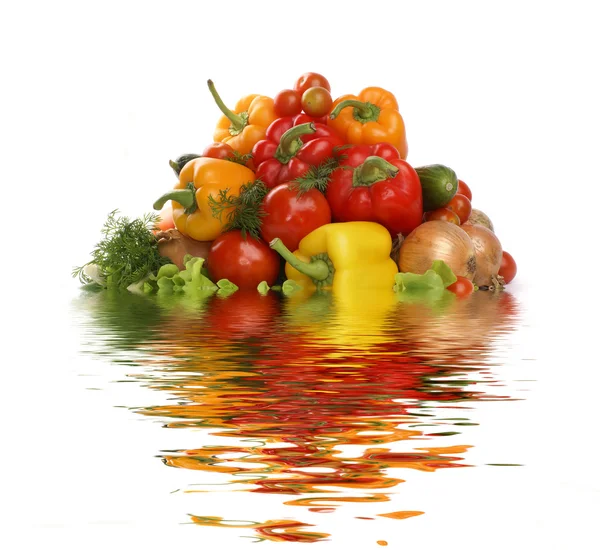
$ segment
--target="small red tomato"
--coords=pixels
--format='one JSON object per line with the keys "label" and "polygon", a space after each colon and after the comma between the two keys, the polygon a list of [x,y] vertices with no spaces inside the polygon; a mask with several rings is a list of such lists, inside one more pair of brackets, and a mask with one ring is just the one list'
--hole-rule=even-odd
{"label": "small red tomato", "polygon": [[241,289],[255,289],[262,281],[266,281],[269,285],[273,285],[278,276],[280,268],[280,256],[260,239],[256,239],[247,234],[245,239],[240,231],[234,230],[222,234],[213,241],[207,257],[207,265],[211,280],[216,282],[222,279],[226,279],[235,284]]}
{"label": "small red tomato", "polygon": [[322,117],[328,115],[331,111],[333,100],[329,91],[323,87],[317,86],[309,88],[303,93],[301,101],[303,111],[311,117]]}
{"label": "small red tomato", "polygon": [[226,143],[220,142],[216,142],[206,147],[202,153],[202,157],[206,157],[219,159],[226,160],[231,157],[235,157],[235,151],[231,146]]}
{"label": "small red tomato", "polygon": [[458,193],[443,207],[456,213],[460,220],[460,224],[464,223],[468,220],[472,210],[471,203],[469,199],[464,195]]}
{"label": "small red tomato", "polygon": [[471,294],[474,290],[474,286],[472,282],[468,279],[461,276],[457,276],[457,281],[446,288],[455,294],[458,298],[462,298],[467,296]]}
{"label": "small red tomato", "polygon": [[503,277],[506,284],[510,283],[515,277],[517,272],[517,266],[515,261],[511,254],[503,250],[502,255],[501,265],[499,271],[499,275]]}
{"label": "small red tomato", "polygon": [[423,217],[424,221],[430,221],[435,220],[444,221],[458,225],[460,225],[460,220],[457,214],[451,210],[447,208],[443,207],[432,211],[426,212]]}
{"label": "small red tomato", "polygon": [[315,87],[322,87],[331,92],[331,87],[328,80],[322,75],[317,73],[309,72],[305,73],[298,78],[293,88],[302,95],[308,88]]}
{"label": "small red tomato", "polygon": [[467,184],[463,181],[459,179],[458,182],[457,194],[461,194],[465,196],[470,200],[468,201],[472,201],[472,193],[470,189]]}
{"label": "small red tomato", "polygon": [[263,208],[266,215],[262,219],[261,235],[267,243],[277,237],[280,238],[284,245],[292,252],[298,249],[299,242],[308,234],[319,227],[331,222],[331,209],[324,195],[316,189],[312,189],[298,196],[298,190],[288,183],[283,183],[273,188],[266,196],[263,202]]}
{"label": "small red tomato", "polygon": [[155,233],[158,231],[166,231],[169,229],[175,228],[173,217],[172,206],[171,201],[168,201],[159,213],[159,220],[156,225],[156,229]]}
{"label": "small red tomato", "polygon": [[301,95],[297,90],[286,89],[279,92],[274,98],[274,109],[278,117],[294,116],[299,114],[302,110],[301,101]]}

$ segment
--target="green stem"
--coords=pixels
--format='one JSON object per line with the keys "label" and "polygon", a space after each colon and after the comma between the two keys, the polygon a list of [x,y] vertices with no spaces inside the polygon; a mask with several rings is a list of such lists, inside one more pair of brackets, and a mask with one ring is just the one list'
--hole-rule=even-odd
{"label": "green stem", "polygon": [[375,183],[396,177],[400,169],[379,156],[371,156],[366,158],[364,162],[354,170],[352,187],[369,186]]}
{"label": "green stem", "polygon": [[353,114],[354,119],[362,123],[363,124],[367,122],[375,122],[378,120],[381,109],[377,105],[367,102],[362,102],[358,100],[349,99],[341,102],[334,108],[330,115],[330,119],[335,119],[345,107],[354,107]]}
{"label": "green stem", "polygon": [[167,201],[170,200],[176,201],[184,207],[185,213],[189,214],[195,211],[198,206],[196,200],[194,184],[190,182],[185,189],[174,189],[165,194],[154,202],[153,207],[156,210],[161,210]]}
{"label": "green stem", "polygon": [[207,82],[209,90],[222,113],[231,121],[231,125],[229,131],[232,135],[236,135],[242,132],[242,130],[248,125],[248,113],[245,112],[236,114],[225,105],[215,88],[213,81],[209,79]]}
{"label": "green stem", "polygon": [[319,285],[331,280],[333,276],[333,266],[325,258],[319,257],[313,257],[309,263],[303,261],[297,258],[283,243],[279,238],[275,238],[270,242],[269,246],[281,255],[285,261],[301,273],[311,278],[315,284]]}
{"label": "green stem", "polygon": [[283,164],[287,164],[291,158],[295,156],[298,151],[304,144],[300,138],[303,135],[314,133],[316,132],[316,128],[312,122],[294,126],[288,130],[281,136],[280,141],[274,156],[278,160]]}

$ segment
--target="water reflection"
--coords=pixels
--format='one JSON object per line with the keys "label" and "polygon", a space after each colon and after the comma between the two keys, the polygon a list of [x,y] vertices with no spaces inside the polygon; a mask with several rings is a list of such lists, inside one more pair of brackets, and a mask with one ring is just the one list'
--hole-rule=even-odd
{"label": "water reflection", "polygon": [[[443,437],[460,434],[466,437],[469,401],[512,398],[491,392],[498,380],[492,370],[491,353],[496,340],[514,329],[519,316],[518,304],[511,294],[478,293],[467,300],[458,300],[448,293],[436,300],[400,300],[392,293],[358,294],[342,302],[328,293],[307,296],[300,293],[281,299],[277,294],[237,293],[227,298],[199,296],[192,299],[175,296],[148,297],[106,292],[82,295],[77,304],[94,340],[93,353],[101,352],[118,361],[125,352],[138,352],[134,362],[138,370],[126,374],[152,390],[166,393],[171,399],[156,406],[129,406],[135,413],[162,420],[167,428],[199,431],[203,434],[225,438],[222,444],[203,444],[201,436],[196,448],[162,451],[161,458],[167,466],[217,476],[230,490],[282,495],[283,504],[328,514],[346,503],[383,503],[402,481],[389,469],[414,469],[425,472],[467,466],[468,441],[445,445]],[[308,523],[286,519],[229,518],[189,514],[195,524],[252,530],[259,539],[312,542],[329,536]],[[426,510],[389,510],[380,516],[404,520]],[[210,492],[215,486],[201,483],[200,478],[182,489],[187,492]],[[362,519],[373,519],[365,504]]]}

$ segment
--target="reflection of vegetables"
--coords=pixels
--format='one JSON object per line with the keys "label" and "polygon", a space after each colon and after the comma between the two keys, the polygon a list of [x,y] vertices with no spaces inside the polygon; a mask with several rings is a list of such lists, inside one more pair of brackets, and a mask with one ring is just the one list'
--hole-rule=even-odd
{"label": "reflection of vegetables", "polygon": [[171,192],[164,195],[154,203],[154,208],[159,211],[169,199],[173,201],[173,215],[176,227],[181,233],[199,241],[210,241],[214,239],[221,233],[226,222],[214,216],[209,204],[210,198],[218,195],[220,191],[227,189],[230,195],[238,195],[243,185],[254,181],[255,177],[253,172],[248,168],[239,164],[225,160],[204,157],[190,160],[181,171],[179,181]]}
{"label": "reflection of vegetables", "polygon": [[227,108],[216,91],[213,82],[209,79],[208,84],[211,93],[223,115],[218,122],[213,137],[216,142],[225,142],[242,155],[250,153],[255,143],[264,138],[267,127],[278,117],[275,113],[273,98],[254,94],[246,96],[239,100],[234,110]]}
{"label": "reflection of vegetables", "polygon": [[416,228],[402,243],[400,250],[399,263],[400,271],[421,274],[426,272],[435,260],[443,260],[450,268],[456,276],[463,276],[469,279],[473,278],[476,268],[476,262],[474,246],[466,232],[456,225],[442,221],[428,221]]}
{"label": "reflection of vegetables", "polygon": [[299,249],[292,254],[283,244],[280,239],[274,239],[269,245],[287,261],[285,268],[286,276],[306,288],[331,288],[335,291],[356,290],[363,288],[376,289],[392,289],[394,282],[394,277],[398,270],[394,261],[389,257],[392,243],[389,232],[382,226],[373,222],[347,222],[328,224],[320,227],[303,238],[299,245]]}
{"label": "reflection of vegetables", "polygon": [[481,225],[466,225],[462,228],[469,236],[473,244],[476,260],[476,271],[472,282],[479,286],[493,284],[492,277],[497,275],[502,261],[502,248],[500,242],[493,232]]}
{"label": "reflection of vegetables", "polygon": [[480,210],[476,209],[472,209],[471,213],[465,225],[474,225],[478,224],[483,226],[494,232],[494,227],[491,220],[485,213]]}
{"label": "reflection of vegetables", "polygon": [[503,250],[502,255],[502,259],[500,267],[498,274],[504,279],[505,284],[509,283],[515,278],[517,271],[517,266],[515,261],[511,254]]}
{"label": "reflection of vegetables", "polygon": [[421,223],[423,214],[421,191],[419,179],[414,169],[405,161],[398,158],[388,160],[371,154],[368,147],[361,147],[362,154],[355,154],[350,147],[347,159],[342,161],[340,169],[334,171],[327,188],[327,198],[330,203],[334,220],[342,222],[355,221],[370,221],[379,223],[388,229],[394,236],[400,233],[407,235]]}
{"label": "reflection of vegetables", "polygon": [[[73,276],[78,276],[82,283],[89,283],[95,280],[103,280],[106,288],[126,288],[131,284],[139,282],[150,273],[159,269],[161,265],[168,263],[168,259],[161,257],[158,250],[157,237],[152,233],[159,218],[155,215],[149,214],[131,221],[128,217],[117,217],[117,210],[110,213],[102,229],[103,238],[96,246],[92,253],[92,260],[81,267],[74,269]],[[97,266],[97,276],[93,278],[85,273],[84,268],[91,264]]]}
{"label": "reflection of vegetables", "polygon": [[194,257],[206,258],[211,245],[211,241],[197,241],[182,234],[177,229],[168,229],[170,230],[157,232],[156,237],[158,240],[158,247],[160,255],[167,258],[180,269],[184,269],[184,257],[189,254]]}
{"label": "reflection of vegetables", "polygon": [[423,204],[424,211],[430,211],[445,206],[453,198],[457,191],[458,181],[456,174],[451,168],[440,164],[434,164],[415,168],[420,180],[422,190]]}
{"label": "reflection of vegetables", "polygon": [[344,95],[335,100],[328,124],[348,143],[372,145],[381,142],[387,142],[399,149],[401,159],[407,158],[408,148],[403,118],[398,110],[398,104],[394,95],[381,87],[369,87],[362,90],[358,96],[350,95]]}
{"label": "reflection of vegetables", "polygon": [[247,234],[245,239],[240,230],[225,232],[213,242],[207,258],[208,270],[213,280],[226,279],[234,283],[241,289],[248,289],[255,290],[261,281],[266,281],[268,285],[273,285],[278,276],[280,268],[280,260],[277,254],[268,247],[262,240],[254,238]]}

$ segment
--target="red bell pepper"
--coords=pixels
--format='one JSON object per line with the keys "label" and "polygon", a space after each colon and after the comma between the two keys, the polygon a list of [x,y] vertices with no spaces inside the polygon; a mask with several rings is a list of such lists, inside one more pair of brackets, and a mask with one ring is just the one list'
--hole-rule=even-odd
{"label": "red bell pepper", "polygon": [[400,158],[400,152],[390,144],[382,143],[374,145],[362,145],[347,147],[341,151],[344,156],[340,163],[340,167],[333,172],[325,195],[331,207],[333,220],[338,222],[353,221],[374,221],[386,227],[393,236],[400,233],[407,235],[421,223],[423,214],[422,193],[419,176],[412,166]]}
{"label": "red bell pepper", "polygon": [[273,188],[279,184],[289,182],[306,174],[312,166],[317,166],[332,156],[334,148],[343,145],[341,138],[327,125],[316,122],[303,122],[307,118],[299,115],[295,117],[283,117],[274,121],[268,128],[266,132],[266,139],[257,142],[253,148],[252,154],[255,170],[256,178],[262,180],[268,188]]}

